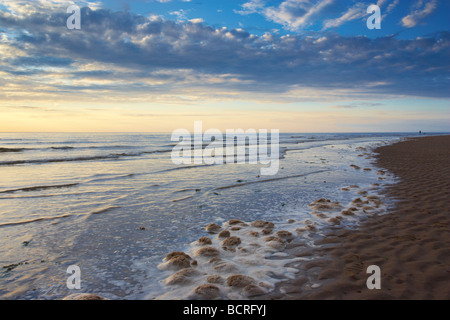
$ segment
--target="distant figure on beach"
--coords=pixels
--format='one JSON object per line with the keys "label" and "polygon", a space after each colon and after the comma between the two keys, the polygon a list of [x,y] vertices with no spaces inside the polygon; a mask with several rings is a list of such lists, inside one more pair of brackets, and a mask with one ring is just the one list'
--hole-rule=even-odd
{"label": "distant figure on beach", "polygon": [[422,134],[422,132],[423,131],[419,130],[419,134]]}

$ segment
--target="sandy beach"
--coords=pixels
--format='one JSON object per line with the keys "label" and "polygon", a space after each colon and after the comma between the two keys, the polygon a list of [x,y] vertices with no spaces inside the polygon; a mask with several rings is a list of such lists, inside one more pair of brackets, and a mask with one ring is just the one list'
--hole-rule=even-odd
{"label": "sandy beach", "polygon": [[[359,229],[352,231],[336,228],[330,232],[326,238],[318,241],[323,245],[313,251],[294,246],[290,250],[291,254],[298,257],[316,255],[320,257],[297,267],[302,268],[296,279],[278,284],[276,291],[264,298],[269,299],[443,299],[450,299],[450,234],[449,230],[450,216],[448,202],[450,190],[450,136],[436,136],[409,139],[405,141],[376,149],[376,165],[391,172],[400,178],[399,182],[386,188],[385,195],[397,200],[395,208],[387,214],[371,218],[363,223]],[[378,265],[381,270],[381,290],[369,290],[366,285],[366,280],[370,276],[366,271],[369,265]],[[311,282],[317,284],[312,289]]]}

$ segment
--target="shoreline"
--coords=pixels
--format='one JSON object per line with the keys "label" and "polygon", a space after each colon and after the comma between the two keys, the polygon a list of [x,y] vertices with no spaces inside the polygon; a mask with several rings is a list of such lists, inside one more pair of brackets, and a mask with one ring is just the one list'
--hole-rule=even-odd
{"label": "shoreline", "polygon": [[[287,219],[284,223],[279,221],[275,224],[267,221],[244,221],[234,218],[220,225],[210,224],[205,229],[207,233],[182,251],[176,251],[167,254],[158,268],[167,272],[164,282],[170,289],[162,295],[148,296],[149,299],[177,299],[200,300],[245,299],[265,300],[270,299],[287,299],[292,292],[307,292],[304,288],[312,289],[321,286],[314,279],[301,277],[299,281],[295,280],[297,274],[301,272],[303,266],[318,266],[316,257],[322,255],[316,247],[327,248],[332,242],[326,236],[330,230],[351,230],[369,217],[386,212],[386,205],[381,199],[379,183],[373,183],[385,179],[392,182],[391,174],[383,170],[378,170],[375,181],[369,185],[359,186],[354,184],[346,187],[340,187],[343,193],[349,192],[351,200],[341,202],[323,198],[316,199],[308,205],[310,217],[299,219]],[[378,168],[370,164],[363,168],[351,163],[353,170],[364,172],[372,172]],[[354,149],[362,153],[357,156],[366,156],[365,159],[372,159],[365,146]],[[246,279],[248,284],[233,285],[235,277]],[[231,247],[223,244],[230,241],[234,243]],[[343,229],[342,224],[346,225],[348,229]],[[261,265],[258,261],[266,261]]]}
{"label": "shoreline", "polygon": [[[448,205],[450,173],[448,162],[450,155],[450,135],[411,138],[371,150],[372,168],[379,169],[380,179],[394,174],[396,182],[379,188],[379,183],[372,184],[380,197],[372,195],[361,189],[361,197],[351,202],[354,207],[346,210],[340,203],[324,199],[319,199],[310,204],[311,214],[327,220],[329,224],[319,235],[313,222],[308,222],[306,228],[294,229],[297,223],[294,219],[280,228],[286,227],[292,223],[292,227],[281,230],[271,222],[231,219],[220,226],[212,223],[204,229],[211,236],[204,236],[192,243],[186,252],[176,251],[169,253],[158,268],[165,271],[168,276],[163,283],[180,289],[170,290],[161,296],[149,298],[158,300],[187,299],[215,300],[230,299],[273,300],[335,300],[348,299],[357,300],[380,299],[450,299],[450,251],[448,247],[450,218]],[[381,290],[371,290],[367,288],[366,281],[370,275],[366,270],[374,264],[381,269]],[[344,228],[339,221],[356,214],[362,219],[356,228]],[[271,275],[283,274],[289,278],[271,284]],[[376,211],[383,198],[392,204],[381,211]],[[262,266],[257,262],[268,257],[267,263]],[[307,239],[293,235],[308,233]],[[257,267],[243,272],[245,266]]]}
{"label": "shoreline", "polygon": [[[322,300],[326,299],[337,300],[346,299],[355,300],[378,299],[407,299],[411,300],[450,299],[450,240],[450,209],[448,204],[450,185],[450,135],[412,138],[375,149],[375,160],[374,165],[393,174],[400,179],[397,183],[387,186],[381,194],[396,201],[387,214],[371,217],[355,230],[348,230],[340,228],[331,228],[327,236],[319,241],[320,247],[306,250],[295,246],[287,251],[294,257],[311,256],[318,257],[309,262],[297,265],[300,270],[295,279],[278,283],[273,292],[261,298],[267,300]],[[367,279],[370,275],[365,272],[370,265],[378,265],[381,271],[381,290],[368,290],[366,283]],[[313,288],[310,283],[316,283]]]}

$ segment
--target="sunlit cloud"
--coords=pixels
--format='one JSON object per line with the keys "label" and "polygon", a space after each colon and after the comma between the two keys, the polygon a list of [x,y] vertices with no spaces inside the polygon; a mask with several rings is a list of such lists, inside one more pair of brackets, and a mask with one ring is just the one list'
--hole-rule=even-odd
{"label": "sunlit cloud", "polygon": [[412,6],[412,12],[401,20],[403,26],[411,28],[415,26],[419,23],[425,18],[432,14],[436,10],[437,6],[437,0],[423,1],[425,0],[416,0]]}

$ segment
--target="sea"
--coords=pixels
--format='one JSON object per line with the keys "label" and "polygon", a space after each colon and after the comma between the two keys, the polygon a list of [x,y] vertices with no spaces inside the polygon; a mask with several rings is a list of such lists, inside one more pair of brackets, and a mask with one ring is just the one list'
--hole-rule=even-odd
{"label": "sea", "polygon": [[[302,225],[315,224],[317,233],[324,232],[330,222],[313,210],[310,204],[317,199],[327,199],[340,205],[339,210],[348,208],[361,190],[378,195],[383,186],[395,182],[395,177],[376,168],[372,152],[373,148],[416,136],[418,133],[280,133],[279,138],[279,171],[273,176],[260,175],[263,164],[238,163],[208,164],[174,164],[171,153],[178,142],[172,141],[170,133],[0,133],[0,299],[61,299],[75,292],[94,293],[109,299],[186,299],[195,285],[204,282],[208,272],[205,268],[195,281],[186,281],[170,286],[166,280],[175,271],[165,268],[164,257],[172,251],[190,251],[200,237],[218,237],[207,232],[204,227],[212,223],[226,227],[229,219],[238,219],[245,223],[259,220],[272,222],[280,230],[290,230],[296,237],[312,239],[310,234],[295,233]],[[244,250],[238,258],[227,256],[234,266],[229,271],[242,273],[263,279],[266,291],[277,281],[294,276],[295,270],[272,264],[271,256],[284,257],[278,248],[273,250],[254,251]],[[362,210],[360,214],[338,221],[341,228],[352,228],[372,213]],[[69,266],[79,266],[81,289],[68,288]],[[239,293],[224,290],[224,298],[240,298]],[[388,211],[389,199],[385,199],[377,212]]]}

